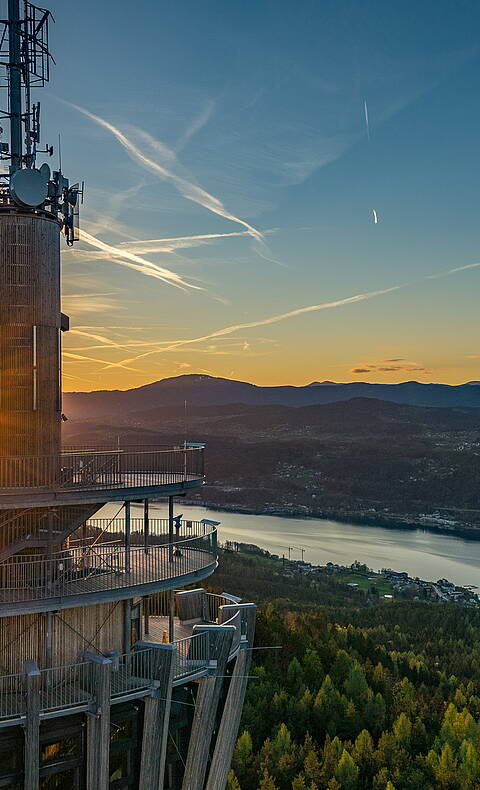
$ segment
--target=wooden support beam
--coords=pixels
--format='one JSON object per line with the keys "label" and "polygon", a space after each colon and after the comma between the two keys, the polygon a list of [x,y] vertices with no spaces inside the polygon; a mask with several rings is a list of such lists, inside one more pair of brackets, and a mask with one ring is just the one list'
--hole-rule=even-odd
{"label": "wooden support beam", "polygon": [[173,552],[174,528],[174,504],[173,497],[169,495],[168,500],[168,534],[169,538],[168,542],[169,546],[169,562],[173,562],[174,557]]}
{"label": "wooden support beam", "polygon": [[256,612],[256,606],[252,604],[242,604],[242,619],[244,623],[244,633],[248,641],[245,641],[236,659],[218,732],[205,790],[224,790],[227,780],[239,727],[246,690],[251,662],[251,651],[247,648],[253,646]]}
{"label": "wooden support beam", "polygon": [[144,501],[144,549],[146,554],[150,553],[149,552],[149,501],[147,497]]}
{"label": "wooden support beam", "polygon": [[144,626],[143,631],[144,635],[149,635],[149,624],[150,602],[150,598],[147,596],[143,598],[143,608]]}
{"label": "wooden support beam", "polygon": [[131,550],[130,552],[131,544],[131,503],[126,501],[124,504],[125,514],[125,572],[129,574],[131,567]]}
{"label": "wooden support beam", "polygon": [[[171,644],[154,645],[155,653],[154,676],[156,680],[156,688],[152,691],[152,695],[145,698],[143,735],[139,786],[139,790],[163,790],[166,754],[172,690],[176,646]],[[144,646],[152,647],[151,643],[139,643],[139,647]]]}
{"label": "wooden support beam", "polygon": [[93,710],[87,714],[87,779],[86,786],[87,790],[109,790],[109,763],[111,676],[112,660],[95,654],[87,653],[83,657],[91,662],[92,686],[94,697]]}
{"label": "wooden support beam", "polygon": [[123,619],[124,623],[123,634],[123,652],[128,654],[131,650],[132,642],[132,599],[128,599],[123,601]]}
{"label": "wooden support beam", "polygon": [[26,720],[25,722],[24,763],[24,790],[38,790],[39,784],[39,750],[40,714],[40,672],[36,662],[30,661],[25,663]]}
{"label": "wooden support beam", "polygon": [[194,634],[207,631],[209,635],[209,653],[211,660],[216,662],[215,674],[200,680],[191,732],[182,788],[182,790],[203,790],[209,756],[210,746],[215,725],[218,705],[224,681],[226,666],[232,643],[235,626],[228,626],[207,625],[203,626],[194,626]]}

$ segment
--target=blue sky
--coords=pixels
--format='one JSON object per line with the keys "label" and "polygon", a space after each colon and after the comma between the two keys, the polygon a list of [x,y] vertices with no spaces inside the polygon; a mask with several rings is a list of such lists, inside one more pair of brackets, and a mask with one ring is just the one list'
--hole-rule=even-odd
{"label": "blue sky", "polygon": [[[457,383],[480,378],[477,294],[480,275],[478,241],[479,43],[480,6],[472,2],[209,2],[91,2],[65,6],[55,1],[51,6],[57,22],[50,36],[57,64],[42,99],[44,134],[52,144],[61,129],[63,169],[73,180],[85,178],[84,241],[63,256],[65,307],[72,316],[74,329],[66,344],[66,389],[134,386],[179,373],[203,372],[267,384],[335,380],[397,381],[411,379]],[[321,307],[269,323],[265,320],[311,306]],[[365,130],[364,100],[368,106],[370,141]],[[159,266],[177,279],[159,279]],[[151,240],[183,238],[183,242],[155,243]],[[124,256],[125,252],[142,257],[145,264]]]}

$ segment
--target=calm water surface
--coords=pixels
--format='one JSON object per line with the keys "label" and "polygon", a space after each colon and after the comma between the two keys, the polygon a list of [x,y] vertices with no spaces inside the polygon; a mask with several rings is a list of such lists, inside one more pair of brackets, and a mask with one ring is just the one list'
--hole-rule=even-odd
{"label": "calm water surface", "polygon": [[[292,546],[291,555],[294,560],[302,558],[298,547],[305,547],[305,559],[315,564],[323,564],[329,561],[341,564],[350,564],[356,559],[376,570],[387,567],[429,580],[436,580],[444,577],[459,585],[480,585],[480,540],[469,539],[420,529],[398,529],[353,524],[321,519],[284,518],[275,516],[242,514],[211,510],[204,507],[182,506],[180,502],[175,508],[175,514],[184,513],[185,517],[195,520],[206,518],[221,522],[219,529],[219,541],[232,540],[254,543],[273,553],[288,556],[288,547]],[[166,518],[168,514],[166,504],[151,504],[152,517]],[[99,512],[98,517],[112,517],[118,511],[119,503],[110,503]],[[132,517],[140,516],[144,513],[141,505],[132,504]]]}

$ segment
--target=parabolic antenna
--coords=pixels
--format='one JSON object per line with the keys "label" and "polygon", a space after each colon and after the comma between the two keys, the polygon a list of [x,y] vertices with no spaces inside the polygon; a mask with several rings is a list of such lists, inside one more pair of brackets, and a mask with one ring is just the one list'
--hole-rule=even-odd
{"label": "parabolic antenna", "polygon": [[45,164],[42,164],[39,170],[39,171],[46,182],[50,181],[51,171],[49,166],[47,163],[43,163]]}
{"label": "parabolic antenna", "polygon": [[39,206],[47,199],[48,189],[47,181],[39,170],[28,168],[16,170],[12,175],[10,181],[10,192],[16,203],[23,207],[31,208]]}

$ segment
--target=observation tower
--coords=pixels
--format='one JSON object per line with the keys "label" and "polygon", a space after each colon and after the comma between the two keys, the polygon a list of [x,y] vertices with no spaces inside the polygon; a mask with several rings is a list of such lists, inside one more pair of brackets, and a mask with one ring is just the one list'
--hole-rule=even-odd
{"label": "observation tower", "polygon": [[[70,245],[78,239],[79,206],[84,189],[47,164],[54,148],[40,143],[40,102],[32,102],[32,91],[48,82],[51,59],[48,39],[50,12],[23,0],[8,0],[8,19],[0,21],[0,61],[5,110],[1,110],[0,157],[4,164],[0,177],[0,787],[15,790],[224,790],[244,700],[255,625],[255,606],[225,593],[218,597],[197,586],[217,568],[217,522],[187,520],[175,515],[175,499],[204,484],[204,446],[184,441],[177,446],[61,447],[61,343],[70,321],[60,310],[60,238]],[[150,506],[151,498],[165,502],[165,518]],[[107,502],[115,516],[99,519],[98,512]]]}

